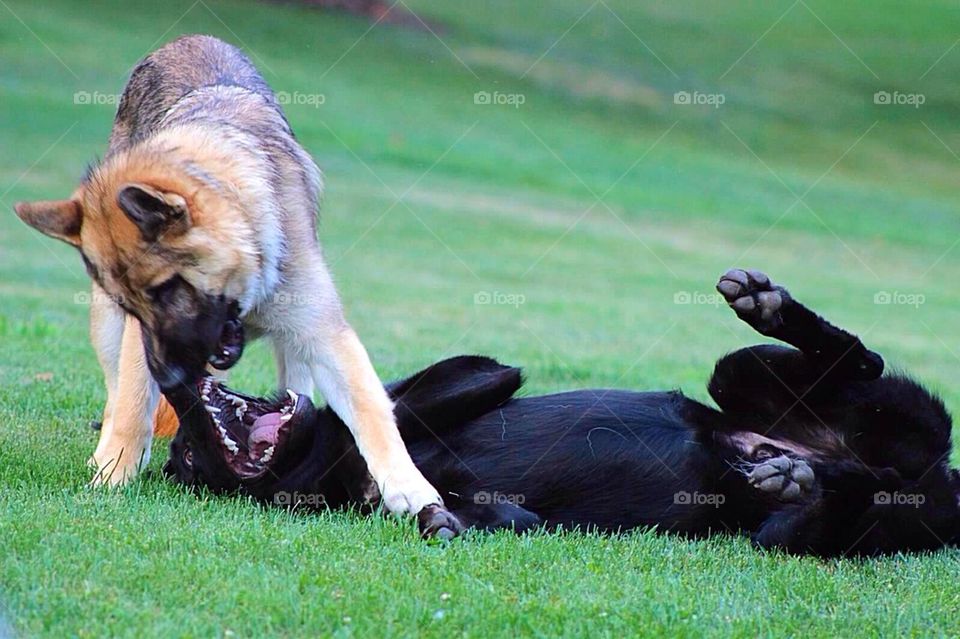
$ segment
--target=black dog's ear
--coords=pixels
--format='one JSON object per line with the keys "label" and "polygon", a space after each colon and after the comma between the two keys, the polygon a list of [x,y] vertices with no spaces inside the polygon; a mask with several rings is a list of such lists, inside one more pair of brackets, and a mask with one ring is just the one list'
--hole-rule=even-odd
{"label": "black dog's ear", "polygon": [[178,194],[163,192],[144,184],[127,184],[121,188],[117,196],[117,204],[138,228],[144,240],[148,242],[155,242],[162,233],[185,231],[189,225],[189,217],[186,200]]}
{"label": "black dog's ear", "polygon": [[395,413],[399,429],[405,440],[421,438],[464,423],[494,409],[509,400],[522,385],[521,369],[503,365],[491,358],[478,356],[459,356],[438,362],[406,379],[387,386],[387,391],[396,404]]}

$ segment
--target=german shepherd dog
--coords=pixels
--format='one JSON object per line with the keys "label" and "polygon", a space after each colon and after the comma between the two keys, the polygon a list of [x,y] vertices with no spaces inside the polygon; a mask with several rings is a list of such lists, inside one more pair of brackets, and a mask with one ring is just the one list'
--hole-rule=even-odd
{"label": "german shepherd dog", "polygon": [[91,460],[97,470],[94,483],[124,484],[149,460],[153,418],[161,394],[196,382],[207,364],[222,371],[237,363],[246,336],[269,335],[274,344],[281,386],[309,396],[316,386],[350,430],[375,482],[367,490],[380,493],[389,511],[414,513],[442,501],[411,460],[395,425],[392,406],[360,340],[345,319],[337,293],[316,240],[316,217],[322,186],[320,170],[296,140],[276,98],[250,61],[236,48],[209,36],[185,36],[155,51],[136,66],[122,96],[105,158],[90,169],[70,199],[16,204],[16,212],[28,225],[78,248],[93,281],[92,340],[105,375],[108,395],[100,440]]}
{"label": "german shepherd dog", "polygon": [[[444,496],[449,512],[427,507],[418,517],[423,535],[451,537],[468,528],[525,530],[541,527],[578,528],[612,532],[645,526],[697,537],[724,531],[749,533],[758,546],[826,556],[870,554],[933,549],[960,541],[960,476],[948,466],[951,420],[941,401],[906,376],[883,375],[884,361],[854,336],[827,323],[757,271],[732,270],[717,285],[739,317],[762,334],[794,346],[754,345],[721,358],[708,387],[720,411],[673,392],[642,393],[613,390],[583,390],[538,397],[514,398],[521,384],[520,371],[483,357],[458,357],[440,362],[390,387],[400,431],[417,465]],[[315,410],[307,397],[292,393],[273,400],[240,395],[209,376],[192,392],[183,387],[169,397],[182,422],[164,471],[178,482],[222,492],[240,492],[267,502],[289,506],[339,507],[363,504],[364,460],[354,451],[349,431],[331,409]]]}

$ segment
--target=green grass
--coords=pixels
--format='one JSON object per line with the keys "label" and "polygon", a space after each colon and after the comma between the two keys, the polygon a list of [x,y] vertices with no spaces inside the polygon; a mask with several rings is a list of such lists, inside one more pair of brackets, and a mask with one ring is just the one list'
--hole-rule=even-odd
{"label": "green grass", "polygon": [[[89,161],[104,151],[113,106],[74,104],[74,92],[117,94],[131,65],[158,42],[186,32],[209,32],[246,47],[276,91],[325,95],[323,106],[291,105],[287,112],[301,140],[325,169],[328,185],[320,234],[351,317],[385,379],[400,376],[446,354],[480,351],[526,367],[529,393],[596,385],[657,389],[678,386],[699,399],[715,358],[757,339],[722,307],[674,304],[676,293],[709,293],[716,276],[732,264],[762,267],[836,322],[859,332],[895,366],[913,371],[957,409],[960,307],[954,283],[960,278],[958,167],[960,96],[956,3],[832,2],[638,3],[625,0],[463,3],[405,0],[439,32],[405,30],[288,6],[222,1],[143,3],[6,0],[0,10],[0,208],[20,199],[66,196]],[[697,543],[641,532],[613,538],[586,535],[476,536],[444,547],[421,544],[411,523],[344,514],[296,515],[262,509],[239,499],[196,499],[153,477],[117,493],[90,492],[84,462],[96,443],[85,423],[98,415],[105,394],[86,330],[86,277],[75,252],[31,232],[10,214],[0,217],[0,605],[0,614],[21,634],[58,636],[463,635],[826,635],[957,634],[959,553],[952,551],[871,561],[821,561],[758,553],[743,539],[719,538]],[[239,388],[269,390],[275,373],[266,344],[255,344],[232,379]],[[677,90],[724,94],[722,108],[674,105]],[[879,90],[924,94],[921,109],[873,104]],[[478,90],[524,95],[521,107],[474,105]],[[874,304],[880,290],[924,295],[921,306]],[[476,305],[481,291],[524,296],[522,305]],[[152,466],[158,469],[166,450],[160,442]]]}

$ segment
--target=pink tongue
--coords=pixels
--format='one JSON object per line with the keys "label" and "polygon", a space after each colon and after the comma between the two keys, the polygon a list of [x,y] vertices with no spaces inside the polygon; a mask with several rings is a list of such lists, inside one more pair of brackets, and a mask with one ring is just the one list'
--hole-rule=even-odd
{"label": "pink tongue", "polygon": [[251,449],[258,443],[265,443],[272,444],[276,443],[278,436],[278,431],[281,424],[280,417],[280,413],[268,413],[258,418],[252,426],[248,440],[248,445]]}

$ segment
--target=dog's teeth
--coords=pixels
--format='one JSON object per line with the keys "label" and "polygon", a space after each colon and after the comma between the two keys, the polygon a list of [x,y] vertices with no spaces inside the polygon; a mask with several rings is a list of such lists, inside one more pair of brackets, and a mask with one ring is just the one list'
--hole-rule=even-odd
{"label": "dog's teeth", "polygon": [[296,393],[295,394],[293,390],[287,389],[287,393],[291,400],[295,405],[296,402],[298,397]]}
{"label": "dog's teeth", "polygon": [[222,411],[220,409],[210,405],[206,405],[205,408],[208,413],[214,414],[218,414]]}
{"label": "dog's teeth", "polygon": [[280,423],[282,424],[287,422],[292,418],[292,414],[282,414],[280,418]]}

